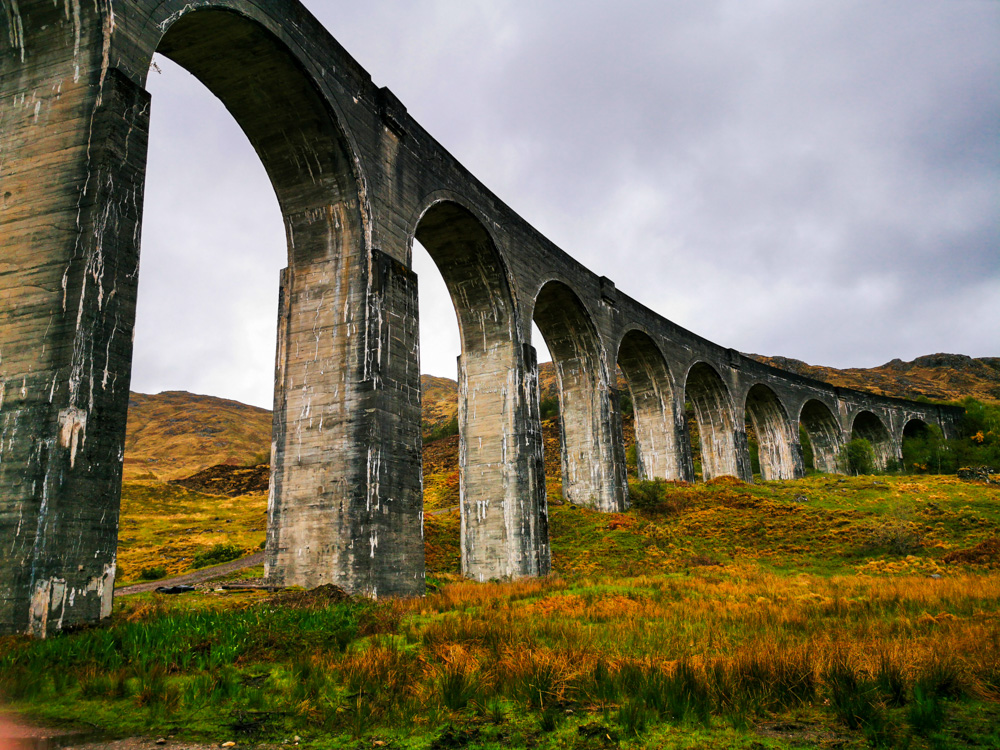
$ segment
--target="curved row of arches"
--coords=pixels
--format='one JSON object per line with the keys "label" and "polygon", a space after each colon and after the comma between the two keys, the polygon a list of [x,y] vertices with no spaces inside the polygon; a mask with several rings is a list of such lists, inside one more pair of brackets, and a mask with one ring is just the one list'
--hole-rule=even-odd
{"label": "curved row of arches", "polygon": [[[544,278],[525,301],[514,292],[520,272],[471,202],[432,185],[411,206],[410,222],[404,220],[405,256],[409,263],[414,242],[425,248],[443,280],[456,313],[460,346],[458,362],[463,569],[500,573],[538,574],[548,569],[545,493],[530,490],[545,478],[541,457],[519,454],[519,444],[536,441],[541,451],[537,382],[530,330],[534,323],[552,357],[557,381],[563,494],[567,501],[609,511],[622,510],[628,499],[618,385],[621,372],[633,407],[637,475],[689,481],[730,475],[750,480],[756,469],[764,480],[793,478],[804,473],[803,442],[807,442],[815,469],[837,471],[840,447],[854,433],[873,443],[877,465],[885,467],[898,452],[888,430],[873,412],[860,412],[847,430],[826,402],[809,399],[795,415],[764,382],[737,394],[725,374],[708,361],[696,361],[676,374],[651,333],[633,327],[614,345],[604,340],[591,310],[566,278]],[[189,70],[224,102],[247,134],[267,170],[279,202],[288,237],[287,308],[281,311],[276,386],[276,412],[311,414],[314,363],[283,362],[296,340],[296,319],[321,312],[311,307],[314,272],[343,274],[344,258],[364,248],[372,255],[374,219],[353,145],[341,114],[290,59],[275,37],[247,18],[221,9],[182,14],[158,43],[158,50]],[[226,49],[251,59],[281,59],[288,71],[281,86],[244,87],[244,69],[205,52],[210,40],[227,39]],[[278,515],[283,475],[279,465],[271,482],[279,488],[270,511]],[[274,549],[301,546],[301,539],[271,540]],[[275,436],[292,428],[276,418]],[[517,307],[531,305],[530,316]],[[511,506],[532,505],[510,513]]]}
{"label": "curved row of arches", "polygon": [[[0,379],[4,413],[5,441],[0,487],[14,512],[0,519],[0,632],[45,631],[108,616],[113,598],[121,482],[129,396],[150,104],[145,79],[157,51],[187,70],[221,101],[242,129],[266,172],[284,228],[287,264],[280,274],[265,575],[276,584],[312,587],[326,582],[373,595],[414,594],[424,590],[417,278],[412,269],[412,243],[421,243],[440,272],[457,316],[463,573],[481,579],[543,574],[549,569],[546,493],[537,365],[530,327],[536,325],[554,361],[559,400],[563,494],[573,502],[611,511],[628,503],[618,372],[633,404],[638,475],[686,480],[731,475],[750,480],[756,461],[765,480],[800,475],[806,443],[816,469],[836,470],[840,446],[854,433],[873,444],[875,465],[886,465],[898,454],[897,411],[891,406],[868,411],[823,394],[800,405],[776,380],[756,382],[724,353],[685,332],[677,346],[663,344],[672,325],[631,300],[620,306],[613,286],[553,246],[470,175],[297,4],[223,0],[137,0],[114,8],[87,4],[73,19],[43,3],[28,3],[23,39],[52,39],[45,55],[7,56],[12,75],[0,75],[3,100],[24,102],[25,92],[55,92],[11,112],[6,126],[12,201],[10,256],[28,259],[4,277],[16,346],[5,348]],[[649,320],[649,330],[621,324]]]}
{"label": "curved row of arches", "polygon": [[[642,479],[705,480],[727,475],[749,480],[758,475],[765,481],[797,478],[810,469],[829,473],[847,470],[841,450],[850,439],[865,438],[874,450],[874,468],[884,470],[896,462],[902,437],[927,426],[921,419],[910,419],[897,437],[876,412],[864,409],[839,417],[836,407],[818,398],[807,398],[793,411],[766,382],[752,383],[738,399],[718,368],[705,360],[690,364],[677,383],[664,352],[649,333],[630,327],[619,340],[611,370],[597,324],[580,296],[562,278],[542,282],[533,300],[532,319],[552,357],[558,392],[563,495],[567,501],[608,510],[620,509],[624,499],[613,497],[607,488],[624,477],[618,385],[624,380],[634,418],[636,475]],[[505,407],[498,401],[487,407],[483,399],[506,367],[518,364],[512,342],[517,338],[511,313],[516,308],[502,254],[472,210],[445,199],[423,213],[413,237],[426,247],[446,282],[458,318],[461,343],[460,370],[463,491],[492,482],[487,466],[499,467],[496,431],[486,426]]]}

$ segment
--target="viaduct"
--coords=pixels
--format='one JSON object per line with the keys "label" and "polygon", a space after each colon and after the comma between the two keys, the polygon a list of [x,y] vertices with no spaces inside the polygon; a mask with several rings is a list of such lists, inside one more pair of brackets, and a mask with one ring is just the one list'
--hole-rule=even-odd
{"label": "viaduct", "polygon": [[266,570],[275,582],[311,587],[326,582],[371,595],[415,595],[424,592],[417,280],[409,265],[414,238],[427,248],[448,286],[460,326],[459,390],[462,568],[476,579],[541,575],[550,569],[536,358],[529,334],[534,320],[554,358],[561,392],[563,485],[566,500],[605,511],[622,511],[628,504],[616,369],[620,365],[633,399],[641,476],[693,480],[684,404],[692,404],[700,431],[704,478],[727,475],[752,480],[745,424],[755,428],[764,479],[797,478],[804,470],[798,427],[808,432],[818,470],[835,471],[838,447],[855,434],[869,438],[883,468],[899,457],[902,432],[915,420],[952,432],[960,410],[886,398],[831,386],[760,364],[679,327],[617,290],[611,279],[596,276],[511,211],[412,119],[398,99],[369,75],[296,0],[0,0],[0,632],[45,633],[108,616],[112,605],[151,97],[143,88],[155,51],[181,64],[221,99],[246,133],[270,177],[286,226],[288,266],[281,272]]}

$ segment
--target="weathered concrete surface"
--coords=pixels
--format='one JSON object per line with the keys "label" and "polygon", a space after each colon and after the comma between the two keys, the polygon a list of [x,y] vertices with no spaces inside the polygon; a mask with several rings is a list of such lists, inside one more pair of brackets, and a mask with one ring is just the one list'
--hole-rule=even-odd
{"label": "weathered concrete surface", "polygon": [[692,402],[701,433],[705,477],[728,475],[751,479],[746,420],[759,436],[764,478],[798,477],[802,471],[799,425],[810,435],[818,468],[835,471],[839,447],[855,433],[873,440],[881,466],[898,461],[903,430],[914,418],[952,433],[959,411],[839,389],[760,364],[684,330],[621,293],[540,235],[463,168],[297,2],[263,3],[246,0],[0,0],[0,623],[0,631],[45,632],[108,615],[112,596],[150,100],[143,88],[153,53],[160,51],[190,71],[221,99],[249,137],[270,178],[287,228],[288,267],[282,272],[266,568],[275,581],[311,586],[326,581],[373,595],[423,592],[417,280],[408,268],[414,238],[426,245],[446,281],[461,328],[460,381],[462,549],[464,574],[479,579],[542,574],[550,568],[536,361],[530,326],[535,320],[556,360],[560,390],[564,494],[572,501],[613,512],[628,505],[616,366],[625,374],[636,411],[639,467],[643,476],[690,479],[693,474],[684,403]]}

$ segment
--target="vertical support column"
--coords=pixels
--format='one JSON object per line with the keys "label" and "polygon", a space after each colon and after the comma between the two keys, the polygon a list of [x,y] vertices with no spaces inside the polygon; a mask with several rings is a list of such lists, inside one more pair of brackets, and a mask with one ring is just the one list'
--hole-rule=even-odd
{"label": "vertical support column", "polygon": [[551,571],[551,558],[544,464],[544,439],[541,426],[537,354],[535,348],[525,343],[522,347],[523,355],[523,367],[515,373],[519,378],[517,393],[519,399],[518,410],[522,415],[515,420],[513,433],[511,437],[511,449],[516,455],[513,477],[517,478],[507,495],[517,499],[518,520],[521,530],[522,545],[532,557],[525,561],[526,575],[548,575]]}
{"label": "vertical support column", "polygon": [[461,531],[463,575],[480,580],[508,578],[549,573],[550,563],[540,420],[538,416],[537,371],[533,349],[506,340],[481,351],[463,352],[458,361],[459,389]]}
{"label": "vertical support column", "polygon": [[21,4],[17,50],[4,49],[0,85],[0,118],[4,157],[0,166],[0,233],[4,236],[0,282],[0,631],[45,635],[68,625],[95,621],[110,614],[114,581],[123,451],[128,400],[149,105],[148,94],[101,58],[106,21],[97,9],[84,7],[74,21],[50,3]]}
{"label": "vertical support column", "polygon": [[563,495],[570,502],[608,512],[622,512],[627,506],[627,490],[620,418],[617,402],[617,391],[612,385],[607,366],[603,359],[579,357],[560,357],[553,351],[560,390],[560,421],[562,434]]}
{"label": "vertical support column", "polygon": [[753,482],[752,464],[750,457],[748,438],[745,428],[741,429],[738,426],[734,431],[733,440],[732,444],[735,452],[735,476],[741,480],[747,482]]}
{"label": "vertical support column", "polygon": [[326,583],[369,595],[416,595],[424,592],[424,562],[422,528],[420,398],[416,275],[380,251],[373,250],[368,264],[363,253],[346,253],[283,271],[277,359],[266,575],[277,583],[310,587]]}

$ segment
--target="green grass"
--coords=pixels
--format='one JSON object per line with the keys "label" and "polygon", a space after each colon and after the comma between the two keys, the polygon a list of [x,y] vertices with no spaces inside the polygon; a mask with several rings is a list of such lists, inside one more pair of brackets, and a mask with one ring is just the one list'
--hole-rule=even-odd
{"label": "green grass", "polygon": [[[432,593],[423,600],[331,603],[271,598],[262,592],[118,598],[111,625],[39,640],[0,639],[0,693],[16,709],[43,721],[97,727],[113,736],[163,734],[208,741],[276,744],[297,734],[308,747],[372,746],[377,740],[398,747],[744,747],[996,747],[1000,718],[1000,574],[996,560],[984,566],[948,565],[943,556],[1000,533],[998,490],[940,477],[812,477],[793,482],[747,485],[727,480],[701,485],[666,485],[671,501],[664,508],[610,515],[562,504],[550,508],[554,578],[479,585],[458,580],[458,513],[427,516],[427,555]],[[171,537],[199,523],[248,529],[259,522],[260,508],[144,483],[133,490],[124,518],[158,529],[144,541],[147,566],[156,563],[158,550],[174,555]],[[920,544],[904,555],[872,544],[872,529],[915,533]],[[220,543],[209,532],[187,543],[202,551]]]}
{"label": "green grass", "polygon": [[264,539],[266,531],[266,493],[259,493],[232,498],[204,494],[173,485],[152,481],[129,481],[123,483],[118,552],[117,586],[139,581],[142,570],[154,567],[163,567],[168,575],[177,575],[193,568],[214,564],[210,558],[217,545],[233,547],[245,552],[256,551]]}

